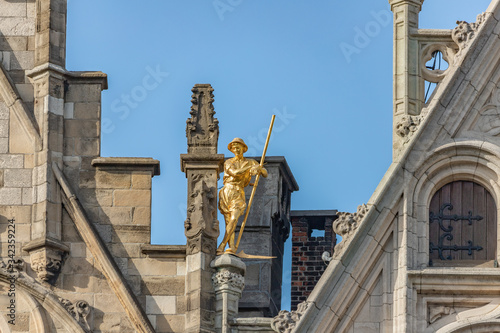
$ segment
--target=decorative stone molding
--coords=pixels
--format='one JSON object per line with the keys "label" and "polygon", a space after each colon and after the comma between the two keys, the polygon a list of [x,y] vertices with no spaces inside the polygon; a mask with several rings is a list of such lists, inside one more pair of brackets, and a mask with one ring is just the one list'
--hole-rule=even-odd
{"label": "decorative stone molding", "polygon": [[40,281],[47,282],[51,284],[54,284],[58,277],[61,270],[64,258],[69,251],[68,247],[59,241],[51,238],[42,238],[30,242],[23,247],[23,250],[30,253],[30,260],[32,269],[37,273],[37,277]]}
{"label": "decorative stone molding", "polygon": [[73,303],[66,299],[59,297],[58,299],[71,316],[73,316],[78,323],[87,331],[90,332],[90,327],[88,323],[87,318],[90,312],[90,305],[86,301],[80,300]]}
{"label": "decorative stone molding", "polygon": [[214,287],[214,289],[220,288],[224,285],[229,285],[234,288],[238,288],[242,290],[243,289],[245,285],[245,281],[244,277],[240,274],[236,273],[233,273],[229,271],[220,271],[212,275],[212,280]]}
{"label": "decorative stone molding", "polygon": [[321,257],[323,261],[326,264],[324,265],[328,265],[333,259],[333,258],[330,253],[331,252],[326,251],[324,252],[323,253]]}
{"label": "decorative stone molding", "polygon": [[[192,254],[202,251],[208,253],[215,253],[216,240],[219,234],[219,222],[217,218],[217,194],[215,186],[209,186],[210,182],[209,176],[201,174],[195,174],[191,180],[189,195],[188,199],[187,218],[184,224],[185,230],[185,234],[187,238],[187,254]],[[205,241],[201,240],[203,235],[211,239]]]}
{"label": "decorative stone molding", "polygon": [[368,211],[368,208],[366,204],[361,204],[358,208],[356,213],[339,212],[337,220],[335,220],[332,226],[335,233],[342,237],[342,241],[335,246],[334,253],[334,257],[338,257],[340,255],[350,242],[352,236],[357,229],[360,223]]}
{"label": "decorative stone molding", "polygon": [[[474,131],[488,135],[493,136],[500,136],[500,88],[495,87],[489,95],[486,101],[483,105],[479,110],[476,117],[469,128],[469,130]],[[497,85],[499,84],[497,81]]]}
{"label": "decorative stone molding", "polygon": [[464,50],[470,45],[480,27],[484,22],[486,18],[486,12],[478,15],[475,23],[469,23],[465,21],[457,21],[458,26],[453,29],[452,34],[452,38],[459,48],[459,50],[455,58],[455,63],[457,63],[462,59],[465,54]]}
{"label": "decorative stone molding", "polygon": [[216,271],[212,276],[212,280],[215,293],[215,332],[232,332],[231,327],[232,320],[238,315],[239,303],[245,283],[244,278],[246,267],[245,263],[240,258],[228,254],[224,254],[216,257],[209,265]]}
{"label": "decorative stone molding", "polygon": [[274,331],[280,333],[290,333],[295,327],[298,322],[309,306],[311,302],[303,302],[298,305],[297,311],[291,311],[283,310],[279,312],[278,316],[274,317],[271,323],[271,326]]}
{"label": "decorative stone molding", "polygon": [[191,99],[192,104],[190,113],[192,117],[187,120],[186,133],[188,141],[188,153],[195,153],[216,154],[219,131],[218,120],[214,117],[215,113],[213,105],[214,97],[213,92],[214,90],[210,84],[196,84],[192,90],[193,94]]}
{"label": "decorative stone molding", "polygon": [[418,128],[421,122],[422,118],[421,116],[416,116],[404,115],[399,121],[396,125],[396,133],[400,136],[404,138],[405,138],[407,142],[409,139]]}
{"label": "decorative stone molding", "polygon": [[23,260],[19,258],[16,258],[12,260],[8,260],[7,263],[3,262],[0,262],[0,269],[2,269],[6,272],[10,274],[15,274],[18,276],[20,272],[24,271],[24,266],[25,264]]}
{"label": "decorative stone molding", "polygon": [[453,312],[454,312],[452,308],[445,306],[432,306],[434,307],[429,307],[429,323],[432,324],[444,316],[448,315]]}
{"label": "decorative stone molding", "polygon": [[39,279],[46,282],[52,280],[58,276],[61,270],[62,260],[54,258],[42,257],[36,257],[31,261],[31,265],[32,269],[36,272]]}
{"label": "decorative stone molding", "polygon": [[441,52],[442,58],[446,63],[451,64],[456,54],[457,50],[457,45],[453,42],[442,41],[440,42],[428,41],[430,42],[421,42],[422,49],[420,59],[420,68],[422,76],[425,80],[434,83],[438,83],[442,81],[446,75],[450,67],[444,70],[438,69],[434,69],[427,67],[428,61],[432,59],[436,56],[436,52]]}

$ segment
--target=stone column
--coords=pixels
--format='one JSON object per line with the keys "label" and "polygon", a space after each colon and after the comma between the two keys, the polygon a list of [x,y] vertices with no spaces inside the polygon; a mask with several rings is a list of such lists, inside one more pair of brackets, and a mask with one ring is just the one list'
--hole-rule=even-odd
{"label": "stone column", "polygon": [[52,163],[55,162],[62,169],[64,122],[65,59],[66,21],[67,4],[66,0],[36,0],[35,68],[26,73],[34,85],[34,113],[39,132],[42,139],[42,150],[35,153],[33,176],[33,188],[32,241],[22,248],[30,253],[32,267],[40,280],[53,283],[57,279],[65,254],[69,249],[61,242],[62,222],[62,212],[61,193],[52,171]]}
{"label": "stone column", "polygon": [[210,266],[216,270],[212,277],[213,284],[215,289],[216,303],[215,307],[216,311],[215,318],[215,324],[216,332],[227,333],[231,332],[229,321],[235,318],[238,313],[239,300],[241,297],[245,282],[244,278],[246,269],[246,265],[238,257],[227,254],[223,254],[212,261]]}
{"label": "stone column", "polygon": [[411,117],[419,116],[424,102],[424,83],[420,75],[419,52],[419,44],[417,38],[411,36],[418,28],[419,16],[424,0],[389,0],[394,16],[394,33],[393,92],[393,156],[397,156],[397,152],[404,142],[404,138],[397,134],[397,129],[399,124],[412,121]]}
{"label": "stone column", "polygon": [[186,291],[187,301],[186,324],[186,332],[214,332],[214,290],[211,282],[212,270],[209,266],[210,262],[215,258],[217,239],[219,235],[219,222],[217,218],[217,182],[220,173],[223,169],[224,155],[217,154],[218,130],[218,120],[214,118],[213,97],[213,88],[208,84],[196,84],[192,91],[192,98],[191,117],[187,121],[186,133],[188,141],[188,154],[181,154],[181,169],[186,175],[188,183],[187,218],[185,222],[185,234],[187,238],[187,258]]}

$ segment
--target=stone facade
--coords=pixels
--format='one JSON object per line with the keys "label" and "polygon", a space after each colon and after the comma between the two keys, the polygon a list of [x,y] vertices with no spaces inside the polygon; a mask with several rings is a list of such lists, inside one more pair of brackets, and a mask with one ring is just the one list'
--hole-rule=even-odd
{"label": "stone facade", "polygon": [[[258,235],[259,241],[267,244],[262,254],[277,256],[275,260],[248,262],[248,271],[242,261],[239,270],[234,272],[216,260],[215,251],[219,228],[217,217],[217,183],[225,156],[217,153],[218,124],[213,107],[213,90],[209,84],[196,84],[193,89],[192,105],[186,127],[188,153],[181,155],[181,170],[186,174],[188,191],[188,213],[185,223],[186,246],[151,245],[151,197],[152,177],[160,175],[159,161],[149,158],[100,157],[101,129],[101,91],[107,88],[107,76],[100,72],[70,72],[65,69],[66,0],[0,1],[0,221],[0,332],[218,332],[229,329],[271,331],[271,318],[237,319],[238,301],[246,284],[241,310],[248,316],[276,315],[281,308],[281,285],[283,246],[289,232],[290,194],[298,188],[284,157],[268,157],[269,181],[262,182],[254,202],[259,211],[249,217],[247,235]],[[225,280],[228,273],[240,274],[236,284]],[[242,248],[253,254],[248,241],[243,237]]]}
{"label": "stone facade", "polygon": [[[500,142],[498,136],[499,120],[500,44],[499,33],[500,1],[494,0],[483,14],[478,15],[475,23],[461,22],[452,30],[418,29],[418,18],[424,0],[389,0],[394,16],[394,152],[392,164],[368,203],[359,207],[357,213],[339,213],[332,229],[344,239],[335,248],[334,255],[322,277],[307,300],[309,307],[294,317],[292,332],[499,332],[499,287],[494,281],[500,277],[498,266],[498,217]],[[439,50],[450,65],[444,72],[427,68],[425,64]],[[424,81],[438,83],[429,101],[424,101]]]}
{"label": "stone facade", "polygon": [[[108,87],[104,72],[73,72],[65,70],[66,20],[66,0],[0,0],[0,329],[1,333],[22,332],[241,332],[481,332],[500,331],[498,251],[498,208],[500,168],[499,112],[500,104],[500,0],[495,0],[475,23],[459,22],[454,30],[418,30],[418,15],[424,0],[389,0],[394,14],[394,161],[369,202],[354,213],[306,211],[290,213],[291,193],[299,189],[284,157],[266,157],[269,176],[258,189],[241,248],[250,254],[277,257],[272,260],[244,260],[228,255],[216,256],[215,251],[220,230],[217,218],[217,183],[225,157],[217,152],[218,124],[213,106],[213,88],[208,84],[195,84],[186,128],[187,152],[181,156],[181,169],[187,180],[187,218],[184,223],[186,246],[151,245],[151,178],[160,174],[159,162],[151,158],[112,158],[100,156],[101,92]],[[290,231],[290,223],[294,224],[295,272],[312,272],[295,281],[298,292],[294,311],[280,311],[284,243]],[[424,65],[437,50],[451,65],[446,71],[429,70]],[[424,102],[423,88],[425,81],[439,83],[431,99]],[[325,229],[325,238],[312,239],[310,229]],[[339,245],[334,243],[334,233],[343,238]]]}

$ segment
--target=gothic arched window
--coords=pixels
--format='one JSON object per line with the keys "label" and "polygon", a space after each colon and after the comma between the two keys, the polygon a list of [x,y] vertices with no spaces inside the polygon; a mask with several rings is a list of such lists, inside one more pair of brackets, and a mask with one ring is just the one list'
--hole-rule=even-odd
{"label": "gothic arched window", "polygon": [[491,195],[482,185],[469,181],[455,181],[444,186],[435,193],[431,201],[429,211],[429,265],[478,265],[489,261],[493,262],[496,258],[497,230],[497,216],[496,205]]}

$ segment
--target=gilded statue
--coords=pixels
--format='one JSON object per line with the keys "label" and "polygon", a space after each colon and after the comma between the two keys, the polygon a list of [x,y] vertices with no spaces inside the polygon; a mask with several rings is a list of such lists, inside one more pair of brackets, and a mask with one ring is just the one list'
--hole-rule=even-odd
{"label": "gilded statue", "polygon": [[[225,253],[236,254],[238,244],[235,244],[235,233],[239,217],[244,214],[247,206],[245,199],[244,188],[250,184],[252,176],[262,175],[264,177],[268,176],[267,170],[256,161],[252,159],[247,159],[242,155],[249,149],[241,138],[234,138],[228,145],[228,150],[234,153],[235,157],[227,160],[224,164],[223,186],[219,193],[219,211],[223,214],[225,222],[225,234],[223,239],[217,250],[217,255]],[[225,250],[227,244],[229,248]]]}

